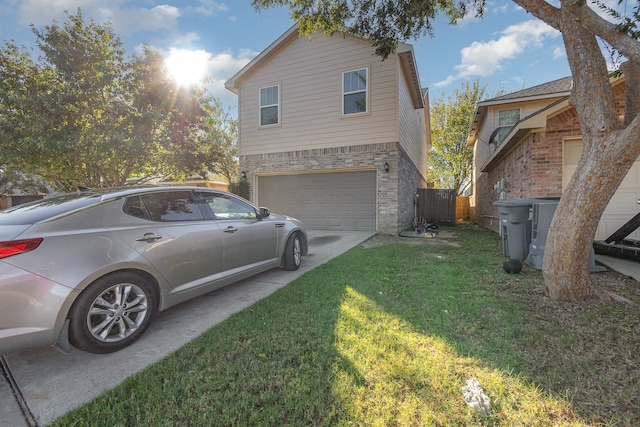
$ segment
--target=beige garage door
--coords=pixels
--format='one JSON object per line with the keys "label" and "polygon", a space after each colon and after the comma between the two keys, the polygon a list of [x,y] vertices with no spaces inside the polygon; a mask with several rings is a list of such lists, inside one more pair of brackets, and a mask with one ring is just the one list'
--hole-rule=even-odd
{"label": "beige garage door", "polygon": [[[604,240],[611,235],[636,215],[640,210],[640,206],[638,202],[640,199],[640,161],[636,161],[628,173],[606,208],[600,221],[596,235],[594,240]],[[564,142],[563,187],[567,185],[571,177],[575,170],[581,154],[582,144],[580,140]],[[636,231],[628,236],[629,239],[640,240],[640,231]]]}
{"label": "beige garage door", "polygon": [[257,201],[260,206],[268,207],[271,211],[292,216],[302,221],[307,229],[318,230],[376,230],[376,171],[369,171],[283,175],[273,176],[259,176],[257,182]]}

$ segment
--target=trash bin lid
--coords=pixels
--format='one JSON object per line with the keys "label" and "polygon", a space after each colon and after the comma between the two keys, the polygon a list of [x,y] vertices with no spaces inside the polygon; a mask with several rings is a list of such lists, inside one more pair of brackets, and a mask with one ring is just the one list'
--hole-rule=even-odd
{"label": "trash bin lid", "polygon": [[514,199],[500,200],[492,203],[494,206],[503,207],[531,207],[533,203],[540,199],[534,199],[528,198],[530,199]]}

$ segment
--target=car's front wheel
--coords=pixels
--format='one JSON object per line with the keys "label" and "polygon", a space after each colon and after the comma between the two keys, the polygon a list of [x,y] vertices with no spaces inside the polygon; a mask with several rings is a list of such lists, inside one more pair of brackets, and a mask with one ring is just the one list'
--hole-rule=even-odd
{"label": "car's front wheel", "polygon": [[81,350],[93,353],[111,353],[122,349],[130,345],[140,337],[148,327],[157,309],[157,293],[153,285],[139,275],[128,272],[118,272],[98,279],[82,292],[70,311],[70,325],[69,338],[72,345]]}
{"label": "car's front wheel", "polygon": [[298,269],[301,265],[302,253],[300,237],[298,233],[294,233],[288,240],[285,248],[284,257],[284,270],[294,271]]}

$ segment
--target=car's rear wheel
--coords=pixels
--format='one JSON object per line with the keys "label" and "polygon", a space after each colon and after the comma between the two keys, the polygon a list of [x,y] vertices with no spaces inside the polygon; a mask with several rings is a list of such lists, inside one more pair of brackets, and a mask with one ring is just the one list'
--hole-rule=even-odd
{"label": "car's rear wheel", "polygon": [[301,263],[302,256],[301,243],[299,233],[294,233],[288,240],[285,248],[284,257],[284,270],[295,271],[300,267]]}
{"label": "car's rear wheel", "polygon": [[108,353],[120,350],[128,346],[138,339],[148,327],[157,309],[157,292],[153,285],[139,275],[128,272],[119,272],[100,278],[81,293],[70,312],[70,341],[73,346],[81,350],[93,353]]}

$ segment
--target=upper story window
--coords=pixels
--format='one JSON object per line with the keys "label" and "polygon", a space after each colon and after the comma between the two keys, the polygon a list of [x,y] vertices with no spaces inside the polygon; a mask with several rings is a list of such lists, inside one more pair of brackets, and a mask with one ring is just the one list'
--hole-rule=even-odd
{"label": "upper story window", "polygon": [[503,140],[513,127],[520,119],[520,109],[509,109],[505,110],[501,110],[497,113],[499,114],[498,121],[498,130],[497,141],[500,142]]}
{"label": "upper story window", "polygon": [[368,112],[368,70],[365,68],[343,73],[343,114],[346,115],[364,113]]}
{"label": "upper story window", "polygon": [[280,107],[279,86],[275,86],[260,88],[260,126],[278,125],[280,122],[279,118],[280,114]]}

